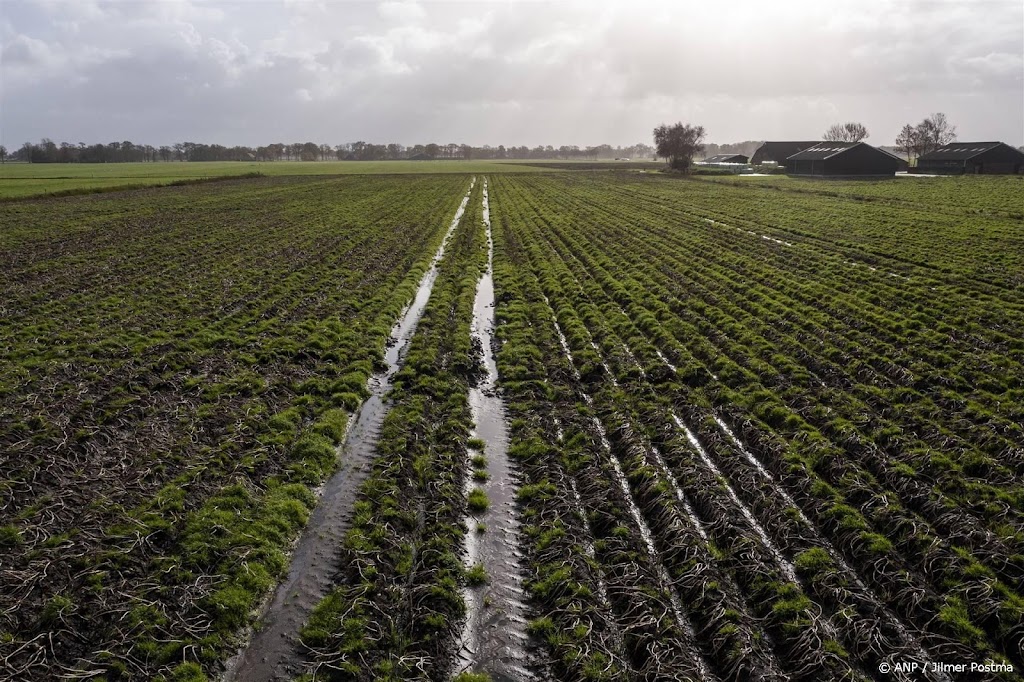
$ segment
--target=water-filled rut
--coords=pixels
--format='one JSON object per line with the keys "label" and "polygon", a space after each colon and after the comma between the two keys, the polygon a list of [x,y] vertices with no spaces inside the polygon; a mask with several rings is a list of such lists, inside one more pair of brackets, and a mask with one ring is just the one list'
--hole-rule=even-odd
{"label": "water-filled rut", "polygon": [[264,608],[259,625],[247,647],[228,662],[224,682],[259,682],[292,679],[301,673],[302,655],[298,634],[313,609],[329,593],[336,568],[337,552],[350,525],[350,517],[356,493],[370,471],[380,428],[388,411],[387,395],[430,296],[446,246],[463,216],[475,183],[473,179],[429,268],[420,281],[414,298],[392,329],[391,340],[384,357],[386,369],[373,375],[368,382],[369,396],[355,413],[339,451],[339,468],[323,486],[318,502],[293,552],[288,573]]}
{"label": "water-filled rut", "polygon": [[[496,389],[498,375],[493,349],[494,308],[495,298],[492,274],[493,246],[490,224],[486,179],[483,190],[483,220],[487,231],[488,255],[487,269],[479,280],[474,305],[472,332],[481,342],[486,373],[478,385],[470,389],[469,400],[475,424],[474,436],[484,442],[485,464],[477,463],[476,470],[486,475],[486,480],[468,484],[484,491],[489,501],[488,510],[468,517],[467,550],[468,566],[481,565],[486,573],[486,583],[469,587],[466,592],[467,614],[460,650],[460,669],[488,674],[492,682],[535,679],[535,675],[527,668],[525,617],[520,567],[517,560],[518,524],[515,503],[517,485],[507,454],[509,439],[503,400]],[[482,524],[482,532],[478,531],[477,523]]]}

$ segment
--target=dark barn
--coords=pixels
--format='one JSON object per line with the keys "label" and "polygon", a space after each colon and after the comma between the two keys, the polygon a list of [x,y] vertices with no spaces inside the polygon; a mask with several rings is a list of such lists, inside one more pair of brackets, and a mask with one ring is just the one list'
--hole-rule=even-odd
{"label": "dark barn", "polygon": [[915,172],[931,174],[1018,174],[1024,171],[1024,153],[1004,143],[998,142],[961,142],[948,144],[919,157]]}
{"label": "dark barn", "polygon": [[718,154],[704,159],[704,163],[725,163],[748,164],[748,157],[741,154]]}
{"label": "dark barn", "polygon": [[891,154],[884,152],[862,142],[840,142],[826,141],[792,155],[786,161],[786,173],[792,175],[846,177],[879,177],[894,176],[898,167],[898,159]]}
{"label": "dark barn", "polygon": [[775,141],[773,142],[764,142],[755,152],[750,161],[751,164],[756,165],[773,162],[779,165],[784,165],[787,158],[803,150],[819,144],[820,141]]}
{"label": "dark barn", "polygon": [[882,147],[877,147],[878,150],[888,154],[894,158],[898,164],[897,168],[897,172],[908,172],[909,168],[909,163],[906,159]]}

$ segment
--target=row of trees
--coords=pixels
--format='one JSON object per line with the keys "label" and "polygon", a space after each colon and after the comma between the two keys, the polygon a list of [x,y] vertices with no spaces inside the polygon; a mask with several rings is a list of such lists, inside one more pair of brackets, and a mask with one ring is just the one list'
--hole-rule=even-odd
{"label": "row of trees", "polygon": [[[916,125],[906,124],[901,130],[895,141],[895,146],[906,154],[908,161],[955,141],[957,137],[955,126],[951,125],[944,113],[939,112],[927,117]],[[869,137],[869,132],[863,124],[855,122],[833,124],[822,136],[827,141],[858,142]]]}
{"label": "row of trees", "polygon": [[602,145],[583,147],[564,145],[556,148],[552,146],[489,146],[475,147],[464,144],[420,144],[409,147],[396,143],[376,144],[360,141],[332,146],[310,142],[289,144],[279,143],[256,147],[234,146],[185,142],[157,147],[127,141],[88,145],[84,143],[73,144],[45,138],[38,143],[26,142],[10,156],[5,147],[0,146],[0,162],[8,159],[36,163],[89,163],[195,161],[296,161],[432,159],[548,159],[649,158],[654,156],[654,147],[642,143],[625,147]]}

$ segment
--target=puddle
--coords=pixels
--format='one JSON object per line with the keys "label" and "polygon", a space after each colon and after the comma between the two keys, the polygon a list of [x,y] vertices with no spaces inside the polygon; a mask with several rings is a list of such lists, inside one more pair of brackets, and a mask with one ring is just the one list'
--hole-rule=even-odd
{"label": "puddle", "polygon": [[267,603],[258,626],[247,648],[228,661],[224,681],[253,682],[293,679],[301,673],[304,660],[298,639],[300,630],[314,608],[329,592],[336,569],[337,552],[349,528],[351,511],[356,494],[372,467],[379,431],[389,406],[385,399],[431,293],[445,249],[465,210],[476,179],[471,183],[428,270],[420,280],[415,297],[395,325],[384,358],[387,369],[372,376],[368,383],[370,395],[352,417],[346,437],[339,449],[340,467],[323,486],[316,506],[292,553],[288,574]]}
{"label": "puddle", "polygon": [[[493,247],[490,224],[487,184],[485,179],[483,191],[483,219],[487,231],[488,267],[478,282],[471,333],[481,341],[486,376],[468,394],[475,425],[473,436],[485,442],[486,466],[479,469],[487,474],[487,481],[468,481],[467,488],[480,488],[486,492],[490,505],[485,512],[467,517],[467,566],[482,564],[487,576],[487,584],[466,588],[467,617],[461,640],[459,671],[486,673],[493,682],[537,679],[528,667],[530,656],[527,652],[526,615],[521,569],[516,555],[519,529],[516,506],[517,482],[507,456],[509,438],[504,403],[496,389],[498,376],[493,349],[494,310]],[[477,532],[477,522],[485,525],[484,533]]]}

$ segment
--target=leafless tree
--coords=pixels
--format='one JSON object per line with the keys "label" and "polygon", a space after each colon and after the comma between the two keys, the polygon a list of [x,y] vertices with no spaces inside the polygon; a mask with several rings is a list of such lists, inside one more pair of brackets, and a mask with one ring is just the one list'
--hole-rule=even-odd
{"label": "leafless tree", "polygon": [[916,126],[918,141],[918,154],[924,154],[939,148],[956,140],[956,128],[949,123],[944,113],[938,112],[926,118]]}
{"label": "leafless tree", "polygon": [[896,146],[906,154],[908,163],[911,161],[912,154],[918,148],[918,136],[917,129],[909,124],[905,124],[901,130],[895,141]]}
{"label": "leafless tree", "polygon": [[827,141],[854,142],[858,142],[869,137],[868,129],[862,124],[854,121],[830,126],[823,135],[823,139]]}

